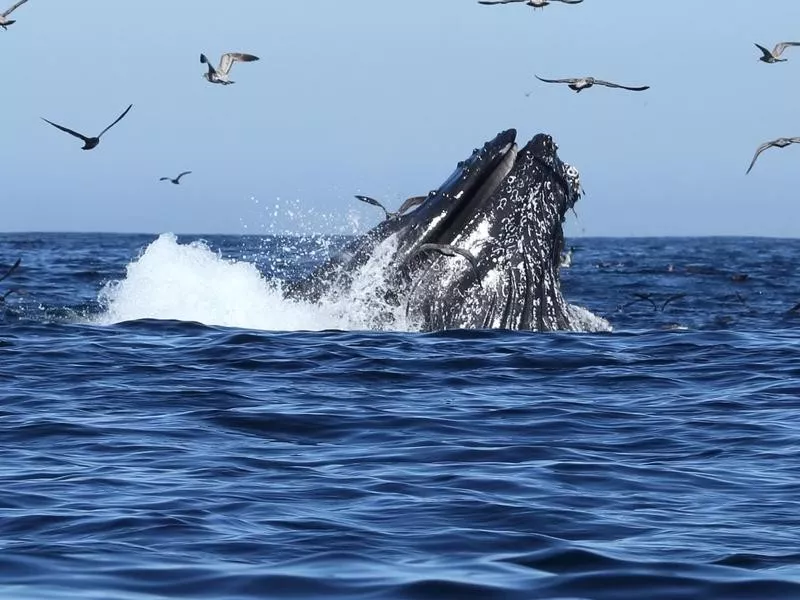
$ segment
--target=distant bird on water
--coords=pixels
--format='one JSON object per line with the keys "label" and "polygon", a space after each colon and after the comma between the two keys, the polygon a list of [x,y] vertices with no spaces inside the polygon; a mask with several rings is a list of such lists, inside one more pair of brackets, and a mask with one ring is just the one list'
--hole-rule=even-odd
{"label": "distant bird on water", "polygon": [[771,147],[783,148],[796,143],[800,143],[800,137],[793,137],[789,138],[779,138],[765,143],[758,147],[752,160],[746,172],[746,174],[750,172],[761,153]]}
{"label": "distant bird on water", "polygon": [[577,4],[583,2],[583,0],[478,0],[478,3],[484,5],[491,5],[515,3],[524,3],[529,6],[536,8],[542,8],[549,5],[552,2],[561,2],[567,4]]}
{"label": "distant bird on water", "polygon": [[420,204],[426,200],[429,196],[414,196],[406,199],[396,212],[391,212],[380,202],[372,197],[361,195],[354,195],[357,199],[368,204],[381,208],[385,213],[387,219],[396,217],[402,215],[409,209]]}
{"label": "distant bird on water", "polygon": [[180,183],[180,179],[184,176],[192,173],[192,171],[185,171],[180,173],[177,177],[173,178],[167,177],[162,177],[158,180],[161,181],[169,181],[173,184],[177,185]]}
{"label": "distant bird on water", "polygon": [[221,56],[219,64],[216,69],[211,64],[207,57],[201,53],[200,58],[200,63],[208,65],[208,72],[202,76],[210,82],[225,85],[236,83],[229,79],[229,74],[234,63],[237,62],[250,62],[259,60],[259,57],[250,54],[242,53],[226,53]]}
{"label": "distant bird on water", "polygon": [[0,13],[0,26],[3,30],[7,30],[7,26],[9,26],[17,21],[6,18],[19,7],[27,2],[29,0],[19,0],[3,13]]}
{"label": "distant bird on water", "polygon": [[100,142],[100,138],[126,115],[133,106],[131,103],[119,117],[95,137],[87,137],[75,131],[43,118],[42,119],[56,128],[82,140],[84,143],[83,150],[90,150],[96,147]]}
{"label": "distant bird on water", "polygon": [[784,62],[789,59],[780,58],[781,55],[786,48],[792,46],[800,46],[800,42],[783,42],[775,45],[772,51],[756,43],[755,46],[761,50],[762,56],[758,58],[758,60],[770,64],[778,62]]}
{"label": "distant bird on water", "polygon": [[589,77],[557,79],[546,79],[536,75],[536,78],[547,83],[567,83],[569,88],[577,92],[587,89],[595,85],[600,85],[612,88],[620,88],[632,91],[643,91],[649,89],[650,86],[644,86],[636,87],[626,86]]}

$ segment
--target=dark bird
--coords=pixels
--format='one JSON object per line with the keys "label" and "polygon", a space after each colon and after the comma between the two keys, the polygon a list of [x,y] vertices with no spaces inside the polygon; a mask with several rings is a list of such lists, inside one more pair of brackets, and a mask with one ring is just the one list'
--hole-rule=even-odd
{"label": "dark bird", "polygon": [[161,181],[169,181],[173,184],[177,185],[180,183],[180,179],[184,176],[193,172],[191,171],[185,171],[180,173],[177,177],[173,178],[167,177],[162,177],[158,180]]}
{"label": "dark bird", "polygon": [[631,87],[613,83],[591,77],[556,79],[546,79],[536,75],[536,78],[547,83],[566,83],[569,88],[577,92],[587,89],[595,85],[600,85],[612,88],[619,88],[634,91],[643,91],[649,89],[650,86]]}
{"label": "dark bird", "polygon": [[244,53],[228,53],[222,54],[219,64],[216,69],[212,65],[206,56],[201,53],[200,58],[200,63],[208,65],[208,71],[202,76],[210,82],[225,85],[236,83],[229,79],[229,74],[234,63],[237,62],[250,62],[259,60],[258,56]]}
{"label": "dark bird", "polygon": [[477,279],[480,280],[480,276],[478,271],[476,258],[472,254],[467,251],[448,244],[428,243],[423,244],[416,250],[415,255],[420,253],[432,251],[437,252],[445,256],[451,257],[460,256],[464,258],[468,261],[475,273]]}
{"label": "dark bird", "polygon": [[529,6],[536,8],[542,8],[548,5],[552,2],[561,2],[567,4],[577,4],[583,2],[583,0],[479,0],[478,3],[485,5],[505,4],[514,3],[524,3]]}
{"label": "dark bird", "polygon": [[2,281],[9,277],[19,266],[21,263],[21,257],[16,260],[16,262],[1,276],[0,277],[0,281]]}
{"label": "dark bird", "polygon": [[391,212],[380,202],[372,197],[361,195],[354,195],[357,199],[368,204],[381,208],[385,213],[387,219],[398,217],[411,208],[420,204],[426,200],[428,196],[414,196],[406,199],[396,212]]}
{"label": "dark bird", "polygon": [[96,147],[100,142],[100,138],[126,115],[133,106],[131,103],[119,117],[95,137],[87,137],[75,131],[42,118],[46,122],[60,130],[80,139],[84,142],[83,150],[90,150]]}
{"label": "dark bird", "polygon": [[633,293],[636,299],[625,304],[621,308],[625,308],[639,302],[644,301],[648,302],[652,305],[655,312],[663,312],[667,305],[672,302],[685,297],[686,293],[680,293],[669,296],[662,302],[660,306],[655,301],[650,293]]}
{"label": "dark bird", "polygon": [[799,314],[800,314],[800,303],[798,303],[795,305],[787,311],[788,313]]}
{"label": "dark bird", "polygon": [[0,26],[3,30],[7,30],[7,26],[9,26],[17,21],[6,18],[19,7],[27,2],[29,0],[19,0],[3,13],[0,13]]}
{"label": "dark bird", "polygon": [[752,160],[746,172],[747,175],[750,172],[759,156],[763,151],[771,147],[783,148],[795,143],[800,143],[800,137],[793,137],[789,138],[778,138],[774,140],[766,142],[758,147]]}
{"label": "dark bird", "polygon": [[775,45],[772,51],[756,43],[755,46],[761,50],[762,56],[758,58],[758,60],[770,64],[778,62],[784,62],[789,59],[780,58],[781,55],[786,48],[792,46],[800,46],[800,42],[783,42]]}

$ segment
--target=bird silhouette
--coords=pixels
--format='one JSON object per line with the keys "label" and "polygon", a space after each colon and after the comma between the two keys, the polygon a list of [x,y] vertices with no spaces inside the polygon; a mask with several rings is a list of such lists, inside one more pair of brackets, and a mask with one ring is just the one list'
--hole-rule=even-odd
{"label": "bird silhouette", "polygon": [[193,172],[191,171],[185,171],[180,173],[177,177],[173,178],[167,177],[162,177],[158,180],[161,181],[169,181],[173,184],[177,185],[180,183],[180,179],[184,176]]}
{"label": "bird silhouette", "polygon": [[90,150],[96,147],[100,142],[100,138],[126,115],[134,104],[130,104],[119,117],[95,137],[88,137],[75,131],[44,118],[42,119],[56,128],[82,140],[84,143],[83,150]]}

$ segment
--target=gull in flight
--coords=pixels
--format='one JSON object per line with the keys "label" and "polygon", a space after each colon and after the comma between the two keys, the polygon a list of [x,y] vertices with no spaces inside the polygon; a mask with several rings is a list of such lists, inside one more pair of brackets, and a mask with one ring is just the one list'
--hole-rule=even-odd
{"label": "gull in flight", "polygon": [[595,85],[600,85],[612,88],[620,88],[632,91],[643,91],[649,89],[650,86],[644,86],[636,87],[626,86],[589,77],[557,79],[546,79],[536,75],[536,78],[547,83],[567,83],[569,88],[577,92],[587,89]]}
{"label": "gull in flight", "polygon": [[15,20],[7,18],[10,14],[20,6],[26,3],[29,0],[19,0],[8,9],[2,13],[0,13],[0,27],[6,31],[8,26],[16,22]]}
{"label": "gull in flight", "polygon": [[755,46],[761,50],[762,56],[757,59],[768,64],[779,62],[784,62],[789,59],[780,58],[781,55],[786,48],[792,46],[800,46],[800,42],[783,42],[775,45],[771,52],[766,48],[756,43]]}
{"label": "gull in flight", "polygon": [[56,128],[82,140],[84,143],[83,150],[90,150],[96,147],[100,142],[100,138],[126,115],[133,106],[131,103],[119,117],[95,137],[88,137],[70,129],[43,118],[42,119]]}
{"label": "gull in flight", "polygon": [[200,63],[208,65],[208,72],[203,74],[203,77],[212,83],[217,83],[225,85],[236,83],[229,79],[229,74],[232,67],[235,62],[250,62],[259,60],[259,57],[250,54],[242,53],[228,53],[222,54],[219,64],[216,69],[212,65],[206,56],[201,53],[200,58]]}
{"label": "gull in flight", "polygon": [[752,160],[746,172],[746,174],[750,172],[759,156],[762,152],[771,147],[783,148],[796,143],[800,143],[800,137],[793,137],[789,138],[778,138],[774,140],[766,142],[758,147]]}
{"label": "gull in flight", "polygon": [[391,212],[380,202],[372,197],[361,195],[354,195],[357,199],[368,204],[381,208],[385,213],[387,219],[397,217],[403,214],[411,208],[420,204],[426,200],[429,196],[414,196],[406,199],[396,212]]}
{"label": "gull in flight", "polygon": [[191,171],[185,171],[180,173],[177,177],[173,178],[167,177],[162,177],[158,180],[161,181],[169,181],[173,184],[177,185],[180,183],[180,179],[184,176],[193,172]]}
{"label": "gull in flight", "polygon": [[478,4],[489,5],[517,3],[524,3],[529,6],[536,8],[542,8],[555,1],[567,4],[577,4],[583,2],[583,0],[479,0]]}
{"label": "gull in flight", "polygon": [[471,266],[478,280],[480,280],[480,275],[478,269],[476,258],[468,251],[449,244],[427,243],[423,243],[414,254],[416,255],[425,252],[437,252],[445,256],[450,257],[460,256],[467,260]]}

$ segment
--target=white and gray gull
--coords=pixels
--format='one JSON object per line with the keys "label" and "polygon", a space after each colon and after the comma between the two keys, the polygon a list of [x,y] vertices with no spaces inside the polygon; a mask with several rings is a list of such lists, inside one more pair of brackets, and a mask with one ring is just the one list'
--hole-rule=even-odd
{"label": "white and gray gull", "polygon": [[200,58],[200,63],[208,65],[208,71],[202,76],[211,83],[216,83],[226,85],[236,83],[228,78],[234,62],[250,62],[259,60],[259,57],[251,54],[234,52],[230,52],[222,55],[218,65],[215,69],[206,56],[201,53]]}
{"label": "white and gray gull", "polygon": [[590,77],[555,79],[546,79],[536,75],[536,78],[547,83],[566,83],[569,88],[577,92],[590,88],[595,85],[599,85],[612,88],[619,88],[634,91],[643,91],[649,89],[650,86],[641,86],[635,87],[622,85]]}
{"label": "white and gray gull", "polygon": [[8,16],[15,10],[19,7],[27,2],[29,0],[19,0],[8,9],[2,13],[0,13],[0,27],[6,31],[8,26],[16,22],[16,21],[12,19],[8,19]]}

